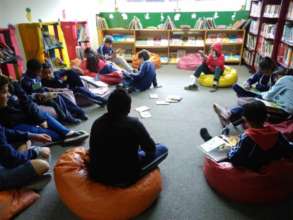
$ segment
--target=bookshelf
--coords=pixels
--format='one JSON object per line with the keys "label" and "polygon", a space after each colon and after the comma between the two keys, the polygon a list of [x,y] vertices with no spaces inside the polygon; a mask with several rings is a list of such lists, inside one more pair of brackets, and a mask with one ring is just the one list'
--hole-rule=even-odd
{"label": "bookshelf", "polygon": [[282,40],[283,30],[285,31],[286,27],[285,23],[290,23],[290,21],[286,21],[286,14],[288,13],[290,19],[292,12],[288,9],[291,1],[289,0],[252,0],[250,10],[250,17],[251,21],[249,29],[246,35],[246,40],[244,45],[243,58],[244,62],[249,66],[252,71],[256,71],[255,70],[260,59],[265,56],[271,57],[276,63],[278,63],[284,67],[288,66],[284,60],[288,60],[288,58],[284,58],[290,49],[287,49],[286,46],[291,47]]}
{"label": "bookshelf", "polygon": [[175,29],[171,30],[149,29],[143,29],[135,30],[114,28],[108,29],[101,29],[97,27],[99,42],[102,45],[102,39],[107,35],[111,35],[113,38],[113,48],[121,48],[125,51],[123,55],[128,61],[132,61],[132,55],[143,49],[146,49],[152,52],[159,54],[161,58],[161,62],[164,63],[176,64],[179,58],[188,53],[194,53],[199,50],[202,50],[208,53],[211,45],[216,41],[220,41],[223,45],[223,50],[225,57],[225,63],[240,64],[242,59],[242,54],[245,34],[245,30],[241,29]]}

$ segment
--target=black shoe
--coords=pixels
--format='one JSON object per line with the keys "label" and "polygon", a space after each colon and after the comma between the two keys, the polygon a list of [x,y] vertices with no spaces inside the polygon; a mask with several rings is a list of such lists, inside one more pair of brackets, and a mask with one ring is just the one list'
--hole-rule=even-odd
{"label": "black shoe", "polygon": [[211,139],[212,138],[207,129],[205,128],[201,128],[200,131],[200,135],[201,137],[205,142]]}
{"label": "black shoe", "polygon": [[84,121],[88,120],[88,117],[85,113],[84,115],[80,115],[79,118],[80,119]]}
{"label": "black shoe", "polygon": [[76,124],[74,125],[79,124],[81,123],[81,120],[76,118],[67,118],[65,121],[66,123],[71,124]]}
{"label": "black shoe", "polygon": [[89,135],[86,131],[79,130],[81,131],[75,131],[70,134],[65,136],[65,138],[62,143],[62,144],[66,145],[75,144],[81,142],[90,136]]}
{"label": "black shoe", "polygon": [[209,91],[212,92],[216,92],[218,90],[218,86],[217,85],[213,85],[213,88]]}
{"label": "black shoe", "polygon": [[192,84],[190,85],[189,85],[183,88],[186,90],[195,91],[199,90],[198,89],[198,85],[196,84]]}

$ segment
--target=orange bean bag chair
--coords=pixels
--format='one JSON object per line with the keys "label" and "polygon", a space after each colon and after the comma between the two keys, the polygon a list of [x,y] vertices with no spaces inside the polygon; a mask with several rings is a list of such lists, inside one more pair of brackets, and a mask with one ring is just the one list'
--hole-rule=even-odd
{"label": "orange bean bag chair", "polygon": [[79,147],[73,149],[67,150],[58,160],[54,169],[54,173],[57,190],[63,202],[78,216],[82,219],[91,220],[124,220],[133,218],[141,213],[153,203],[160,193],[162,185],[160,173],[158,169],[155,170],[143,178],[133,185],[127,188],[118,188],[104,185],[90,180],[87,176],[87,172],[85,163],[88,158],[87,151],[84,147]]}
{"label": "orange bean bag chair", "polygon": [[[159,55],[154,53],[150,53],[150,59],[155,65],[157,69],[160,68],[161,64],[160,57]],[[138,68],[140,65],[140,60],[138,58],[138,53],[137,53],[133,56],[132,61],[132,67],[136,69],[138,69]]]}
{"label": "orange bean bag chair", "polygon": [[293,184],[293,162],[286,160],[282,160],[274,161],[263,168],[258,173],[247,169],[234,167],[230,162],[222,162],[218,163],[210,159],[206,158],[204,162],[203,172],[209,185],[217,192],[227,198],[234,201],[246,203],[264,203],[277,202],[286,199],[292,194],[293,190],[292,186]]}
{"label": "orange bean bag chair", "polygon": [[2,220],[6,220],[10,219],[14,216],[19,213],[23,210],[28,207],[33,203],[39,198],[39,194],[38,194],[33,191],[29,190],[30,191],[18,190],[11,190],[9,191],[1,191],[0,194],[0,219]]}

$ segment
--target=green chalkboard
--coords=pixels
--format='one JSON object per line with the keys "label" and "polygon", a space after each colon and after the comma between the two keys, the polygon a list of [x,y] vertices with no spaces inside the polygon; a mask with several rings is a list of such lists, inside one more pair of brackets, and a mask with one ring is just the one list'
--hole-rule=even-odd
{"label": "green chalkboard", "polygon": [[[192,27],[194,26],[197,19],[202,18],[210,17],[214,17],[215,12],[211,11],[212,12],[180,12],[181,17],[179,21],[174,21],[175,12],[153,13],[149,13],[149,19],[145,19],[147,13],[127,13],[127,20],[122,19],[122,13],[118,12],[109,13],[103,12],[98,15],[105,18],[110,28],[116,28],[120,27],[123,28],[127,28],[131,19],[135,16],[139,18],[144,28],[151,26],[157,26],[161,23],[163,23],[166,19],[169,15],[174,22],[178,29],[181,25],[189,25]],[[243,19],[247,19],[249,16],[249,11],[239,10],[241,11],[229,11],[217,12],[218,16],[215,20],[216,25],[224,25],[228,26],[233,24],[236,20]],[[192,14],[196,13],[196,19],[192,18]],[[110,14],[114,15],[113,16],[113,20],[109,18]],[[165,16],[164,17],[164,21],[161,21],[161,15]],[[234,20],[231,18],[234,17]]]}

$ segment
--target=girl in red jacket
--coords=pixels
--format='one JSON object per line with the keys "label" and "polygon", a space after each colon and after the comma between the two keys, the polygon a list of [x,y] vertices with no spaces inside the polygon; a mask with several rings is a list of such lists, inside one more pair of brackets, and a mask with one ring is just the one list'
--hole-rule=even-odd
{"label": "girl in red jacket", "polygon": [[213,89],[210,91],[213,92],[217,91],[219,79],[224,70],[224,55],[222,52],[222,47],[221,43],[216,43],[212,46],[211,51],[211,53],[207,56],[202,53],[203,59],[204,60],[202,64],[195,70],[194,75],[195,77],[191,85],[185,87],[186,90],[198,90],[197,79],[200,77],[201,73],[208,74],[214,74],[214,76]]}

